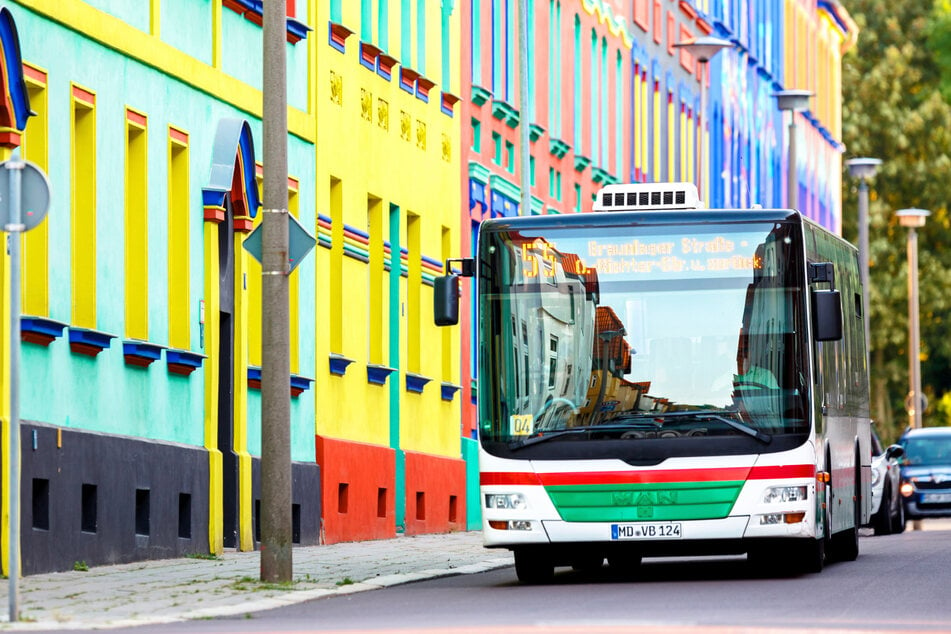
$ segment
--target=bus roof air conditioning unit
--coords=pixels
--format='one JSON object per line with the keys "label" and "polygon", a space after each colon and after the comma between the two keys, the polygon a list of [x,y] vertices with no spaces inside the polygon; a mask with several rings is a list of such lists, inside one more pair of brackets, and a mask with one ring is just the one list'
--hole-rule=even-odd
{"label": "bus roof air conditioning unit", "polygon": [[598,191],[593,206],[593,211],[633,211],[701,209],[702,205],[695,184],[682,182],[676,183],[614,184],[606,186]]}

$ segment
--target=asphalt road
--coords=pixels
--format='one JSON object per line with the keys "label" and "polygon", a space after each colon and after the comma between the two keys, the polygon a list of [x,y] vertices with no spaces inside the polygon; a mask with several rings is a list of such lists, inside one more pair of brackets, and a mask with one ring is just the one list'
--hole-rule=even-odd
{"label": "asphalt road", "polygon": [[951,632],[951,526],[946,522],[896,536],[862,536],[860,558],[855,562],[829,564],[822,573],[780,578],[754,570],[743,558],[646,560],[635,577],[615,578],[605,572],[587,576],[560,568],[554,583],[546,586],[518,585],[513,568],[415,583],[370,592],[334,597],[252,615],[248,618],[195,622],[135,630],[154,632],[378,632],[524,633],[549,632],[620,633],[726,632],[855,631]]}

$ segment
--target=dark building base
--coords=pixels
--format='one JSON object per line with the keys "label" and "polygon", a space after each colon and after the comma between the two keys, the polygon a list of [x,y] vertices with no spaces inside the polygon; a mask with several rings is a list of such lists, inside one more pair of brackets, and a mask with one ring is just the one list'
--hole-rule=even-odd
{"label": "dark building base", "polygon": [[204,448],[27,423],[21,425],[21,558],[23,574],[68,570],[78,565],[115,564],[141,560],[180,557],[209,551],[208,523],[209,459]]}
{"label": "dark building base", "polygon": [[[95,566],[209,553],[209,458],[206,448],[50,426],[39,423],[21,424],[21,485],[20,489],[21,529],[21,570],[24,575],[73,569],[78,566]],[[320,468],[316,463],[293,463],[292,468],[292,543],[311,546],[318,543],[321,507]],[[260,459],[252,460],[253,527],[257,543],[260,539]]]}

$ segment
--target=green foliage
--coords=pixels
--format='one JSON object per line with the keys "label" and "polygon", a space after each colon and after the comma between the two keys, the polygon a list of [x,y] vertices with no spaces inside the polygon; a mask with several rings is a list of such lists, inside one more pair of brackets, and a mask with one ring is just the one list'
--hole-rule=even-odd
{"label": "green foliage", "polygon": [[75,561],[73,565],[73,571],[82,571],[84,572],[89,570],[89,565],[83,560]]}
{"label": "green foliage", "polygon": [[[948,425],[948,411],[935,406],[951,386],[951,339],[945,335],[951,319],[951,296],[944,291],[951,283],[951,222],[948,211],[947,183],[951,181],[951,108],[945,95],[951,92],[951,0],[856,0],[846,5],[859,27],[858,44],[843,59],[843,138],[847,148],[846,158],[865,156],[881,158],[884,164],[870,187],[869,227],[872,411],[884,442],[893,441],[908,422],[903,404],[908,388],[908,323],[907,230],[899,226],[893,214],[900,208],[919,207],[933,212],[925,227],[919,231],[919,269],[922,383],[931,405],[924,415],[925,425]],[[844,172],[844,237],[857,241],[857,185]]]}

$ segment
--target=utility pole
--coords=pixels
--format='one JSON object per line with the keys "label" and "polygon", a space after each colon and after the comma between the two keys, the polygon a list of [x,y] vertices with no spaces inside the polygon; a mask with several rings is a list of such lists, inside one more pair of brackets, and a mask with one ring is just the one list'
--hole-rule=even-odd
{"label": "utility pole", "polygon": [[529,81],[528,40],[530,32],[528,22],[528,0],[519,0],[518,9],[519,33],[518,37],[519,47],[519,85],[520,117],[520,188],[521,192],[520,215],[531,216],[530,134],[531,114],[529,104]]}
{"label": "utility pole", "polygon": [[286,3],[272,0],[263,4],[263,115],[264,179],[262,233],[262,366],[261,377],[262,415],[261,580],[267,582],[290,582],[293,576],[290,436],[289,300],[288,273],[289,230],[287,172],[286,18]]}

